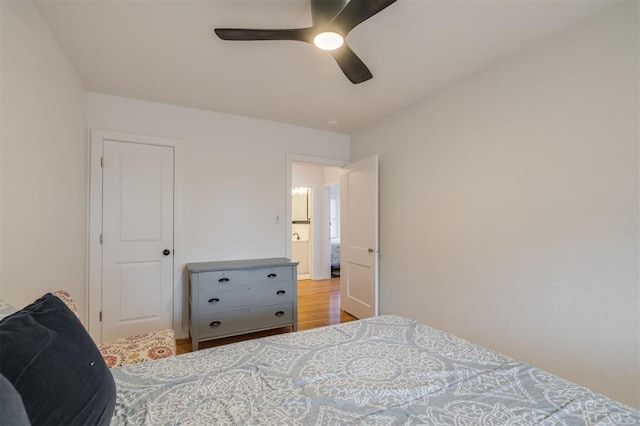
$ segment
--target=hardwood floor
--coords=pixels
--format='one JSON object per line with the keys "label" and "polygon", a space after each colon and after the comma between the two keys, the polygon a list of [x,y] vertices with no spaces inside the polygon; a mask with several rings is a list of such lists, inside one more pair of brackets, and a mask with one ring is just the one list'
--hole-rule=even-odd
{"label": "hardwood floor", "polygon": [[[331,278],[333,279],[315,281],[307,280],[298,281],[298,330],[305,330],[345,322],[356,320],[356,318],[345,312],[340,310],[340,278]],[[199,349],[203,349],[256,338],[291,332],[291,327],[285,327],[276,329],[208,341],[200,343]],[[191,339],[177,339],[177,353],[181,354],[191,352]]]}

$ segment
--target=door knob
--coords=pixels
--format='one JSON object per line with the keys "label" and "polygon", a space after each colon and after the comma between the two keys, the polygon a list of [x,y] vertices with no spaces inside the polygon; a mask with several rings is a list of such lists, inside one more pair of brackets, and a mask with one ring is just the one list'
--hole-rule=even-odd
{"label": "door knob", "polygon": [[167,249],[164,249],[162,253],[165,256],[167,256],[171,254],[171,250]]}
{"label": "door knob", "polygon": [[370,248],[368,249],[368,253],[373,253],[374,251],[374,249]]}

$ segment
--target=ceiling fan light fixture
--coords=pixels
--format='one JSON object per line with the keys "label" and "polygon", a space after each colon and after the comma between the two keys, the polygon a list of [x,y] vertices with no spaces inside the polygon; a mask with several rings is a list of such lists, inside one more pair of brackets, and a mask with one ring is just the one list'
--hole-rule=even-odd
{"label": "ceiling fan light fixture", "polygon": [[215,28],[215,33],[221,40],[247,41],[264,40],[282,40],[303,42],[313,44],[322,50],[329,51],[338,66],[347,78],[354,84],[359,84],[370,79],[374,76],[363,62],[349,46],[345,38],[355,27],[377,14],[398,0],[309,0],[311,7],[312,26],[301,28],[267,29]]}
{"label": "ceiling fan light fixture", "polygon": [[313,41],[315,46],[323,50],[331,51],[336,49],[342,46],[344,42],[344,38],[340,34],[333,32],[323,32],[316,35]]}

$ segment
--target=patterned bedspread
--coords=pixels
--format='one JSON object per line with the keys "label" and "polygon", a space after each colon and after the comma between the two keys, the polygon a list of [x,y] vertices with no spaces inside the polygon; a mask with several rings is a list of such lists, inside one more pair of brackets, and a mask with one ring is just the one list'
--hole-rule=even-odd
{"label": "patterned bedspread", "polygon": [[112,369],[118,390],[116,408],[111,424],[193,424],[197,425],[230,424],[343,424],[388,425],[396,424],[463,425],[563,425],[598,424],[625,425],[640,424],[640,412],[545,372],[438,330],[399,316],[380,316],[373,318],[317,329],[253,340],[128,367]]}

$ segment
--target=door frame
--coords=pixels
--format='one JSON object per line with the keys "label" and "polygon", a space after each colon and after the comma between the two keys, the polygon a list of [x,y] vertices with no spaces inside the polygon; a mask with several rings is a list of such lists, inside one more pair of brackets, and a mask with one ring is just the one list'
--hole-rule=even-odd
{"label": "door frame", "polygon": [[102,246],[100,242],[100,238],[102,231],[102,212],[103,208],[102,197],[103,182],[101,161],[103,153],[103,141],[107,140],[150,145],[169,146],[174,148],[174,217],[173,294],[173,328],[177,336],[181,337],[185,335],[183,316],[189,310],[184,308],[186,299],[182,295],[187,294],[184,289],[183,278],[183,213],[183,149],[182,140],[94,129],[90,129],[89,163],[88,250],[87,256],[88,270],[86,299],[88,326],[89,333],[96,342],[102,342],[102,333],[100,315],[102,300]]}

